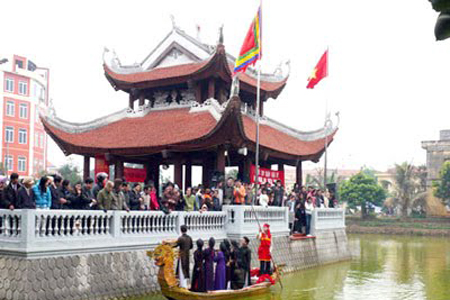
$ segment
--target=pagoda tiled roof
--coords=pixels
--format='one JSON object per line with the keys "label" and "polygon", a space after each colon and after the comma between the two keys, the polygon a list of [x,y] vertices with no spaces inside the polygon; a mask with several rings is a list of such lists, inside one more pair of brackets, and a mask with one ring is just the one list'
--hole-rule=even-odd
{"label": "pagoda tiled roof", "polygon": [[[268,125],[260,124],[260,145],[272,150],[295,156],[303,156],[301,157],[315,156],[319,155],[324,149],[325,141],[325,137],[320,137],[310,140],[304,140],[289,134],[284,130],[280,130]],[[246,137],[250,140],[256,143],[256,123],[254,119],[243,114],[242,119],[244,132]],[[327,139],[327,143],[330,144],[333,140],[336,130],[329,132]]]}
{"label": "pagoda tiled roof", "polygon": [[105,64],[104,67],[106,74],[115,80],[128,83],[138,83],[142,82],[151,81],[161,80],[179,77],[186,76],[190,75],[197,72],[203,68],[209,61],[202,61],[204,62],[184,64],[175,66],[156,68],[149,71],[138,72],[134,73],[129,73],[125,74],[117,73],[112,70]]}
{"label": "pagoda tiled roof", "polygon": [[[208,111],[191,113],[189,108],[181,108],[179,109],[172,109],[152,111],[142,117],[131,118],[125,117],[117,121],[89,130],[78,132],[70,132],[53,125],[47,120],[43,118],[43,124],[49,135],[55,138],[70,148],[103,149],[103,150],[139,148],[156,148],[179,143],[192,141],[201,137],[209,133],[218,122]],[[62,150],[67,153],[72,151],[66,149]]]}
{"label": "pagoda tiled roof", "polygon": [[[205,149],[214,145],[218,145],[238,139],[241,146],[247,144],[251,150],[256,141],[256,127],[254,117],[250,114],[242,112],[239,97],[234,97],[221,106],[216,100],[208,100],[209,104],[181,107],[173,106],[166,109],[154,109],[150,108],[140,116],[130,116],[129,112],[110,116],[90,123],[82,124],[69,123],[53,116],[45,115],[41,116],[45,129],[66,155],[73,153],[85,155],[94,155],[98,153],[108,153],[122,155],[137,155],[157,153],[168,149],[180,151]],[[328,144],[332,142],[336,130],[325,132],[321,130],[313,132],[300,132],[263,117],[260,127],[260,143],[262,151],[266,151],[269,155],[292,161],[299,160],[318,160],[324,151],[326,134]]]}
{"label": "pagoda tiled roof", "polygon": [[[231,84],[235,58],[226,52],[223,44],[218,44],[214,46],[203,44],[187,34],[179,28],[174,28],[146,58],[143,62],[130,65],[122,65],[114,51],[105,50],[103,67],[105,71],[105,75],[115,89],[120,89],[128,92],[131,88],[155,88],[173,84],[180,84],[185,83],[189,80],[199,80],[219,76]],[[276,73],[270,74],[261,74],[261,90],[268,97],[276,98],[287,83],[288,74],[282,74],[281,66]],[[256,89],[257,81],[257,75],[254,67],[249,67],[245,73],[240,73],[239,77],[244,90],[251,93]],[[173,51],[178,51],[188,58],[179,62],[175,60],[168,65],[160,62]]]}

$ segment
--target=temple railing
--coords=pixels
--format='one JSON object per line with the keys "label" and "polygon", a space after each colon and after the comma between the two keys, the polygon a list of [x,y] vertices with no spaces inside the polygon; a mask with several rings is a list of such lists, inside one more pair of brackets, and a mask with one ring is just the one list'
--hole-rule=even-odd
{"label": "temple railing", "polygon": [[0,253],[7,253],[28,256],[53,255],[60,254],[127,249],[145,249],[160,242],[165,239],[176,239],[180,234],[180,226],[186,224],[189,228],[189,233],[194,239],[214,237],[218,239],[223,239],[227,236],[225,231],[227,216],[226,212],[173,212],[168,214],[158,211],[123,211],[73,210],[6,210],[0,209]]}
{"label": "temple railing", "polygon": [[[131,211],[67,210],[8,210],[0,209],[0,253],[28,256],[53,255],[88,252],[136,249],[144,249],[157,244],[166,239],[176,239],[180,234],[180,226],[184,224],[189,228],[188,234],[194,239],[202,238],[206,240],[213,237],[219,240],[226,238],[239,238],[245,236],[252,237],[258,233],[260,224],[269,223],[273,236],[289,236],[289,223],[288,211],[286,207],[270,207],[266,208],[258,206],[233,205],[223,207],[223,212],[173,212],[167,215],[160,211]],[[345,228],[345,217],[343,209],[317,209],[313,211],[311,231],[314,234],[322,230]]]}
{"label": "temple railing", "polygon": [[325,230],[329,230],[340,229],[345,228],[345,213],[344,209],[336,208],[317,208],[312,211],[311,222],[311,235],[315,235],[319,232]]}
{"label": "temple railing", "polygon": [[259,231],[259,224],[261,227],[265,223],[270,224],[270,229],[273,236],[288,235],[289,233],[289,220],[287,207],[267,207],[255,206],[241,205],[237,206],[233,205],[234,206],[224,206],[223,210],[227,212],[227,224],[226,229],[228,237],[235,238],[246,236],[255,236]]}

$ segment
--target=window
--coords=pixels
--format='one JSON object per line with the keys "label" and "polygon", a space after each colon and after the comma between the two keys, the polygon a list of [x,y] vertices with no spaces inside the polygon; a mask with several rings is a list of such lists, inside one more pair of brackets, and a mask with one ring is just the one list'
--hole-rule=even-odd
{"label": "window", "polygon": [[26,157],[20,156],[18,158],[18,171],[21,172],[25,172],[26,170]]}
{"label": "window", "polygon": [[24,103],[20,103],[19,106],[19,117],[23,119],[27,119],[28,117],[28,104]]}
{"label": "window", "polygon": [[27,82],[23,81],[19,81],[19,94],[26,95],[27,93]]}
{"label": "window", "polygon": [[41,87],[40,90],[40,94],[39,98],[41,102],[45,102],[45,92],[44,88]]}
{"label": "window", "polygon": [[5,130],[5,139],[6,143],[13,143],[14,141],[14,128],[9,126],[7,126]]}
{"label": "window", "polygon": [[7,116],[11,116],[14,117],[15,113],[15,105],[14,101],[9,100],[9,101],[6,102],[6,114]]}
{"label": "window", "polygon": [[14,92],[14,80],[10,78],[6,78],[6,91],[8,92],[12,92],[10,93]]}
{"label": "window", "polygon": [[40,137],[40,147],[43,148],[44,148],[44,134],[41,134]]}
{"label": "window", "polygon": [[27,144],[27,129],[21,129],[23,128],[19,129],[19,144]]}
{"label": "window", "polygon": [[5,167],[7,171],[12,171],[13,169],[13,157],[10,155],[5,155]]}
{"label": "window", "polygon": [[15,60],[16,63],[16,66],[19,68],[23,69],[24,65],[23,67],[24,64],[22,60],[17,60],[16,58],[16,62]]}

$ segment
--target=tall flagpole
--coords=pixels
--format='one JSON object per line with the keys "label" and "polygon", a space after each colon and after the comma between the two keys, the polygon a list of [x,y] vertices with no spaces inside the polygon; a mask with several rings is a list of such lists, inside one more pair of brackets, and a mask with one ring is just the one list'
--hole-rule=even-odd
{"label": "tall flagpole", "polygon": [[259,55],[258,66],[257,84],[256,105],[256,138],[255,161],[255,180],[256,184],[255,197],[253,197],[253,204],[255,204],[257,196],[259,189],[259,139],[260,131],[259,133],[260,125],[260,88],[261,66],[261,57],[262,59],[261,52],[261,24],[262,4],[262,0],[261,0],[260,3],[259,13],[260,11],[259,20],[260,23],[258,27],[259,30],[258,35],[258,41],[260,49]]}
{"label": "tall flagpole", "polygon": [[[325,103],[325,122],[324,124],[325,142],[324,165],[324,191],[326,191],[327,187],[327,158],[328,138],[328,126],[329,122],[328,109],[329,87],[329,86],[328,85],[327,90],[325,97],[326,98]],[[328,77],[329,67],[329,47],[327,47],[326,70],[326,74]]]}

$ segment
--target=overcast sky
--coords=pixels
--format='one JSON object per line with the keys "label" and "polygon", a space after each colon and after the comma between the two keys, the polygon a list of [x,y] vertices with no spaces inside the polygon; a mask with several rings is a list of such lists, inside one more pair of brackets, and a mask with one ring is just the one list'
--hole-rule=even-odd
{"label": "overcast sky", "polygon": [[[450,128],[449,117],[450,41],[435,42],[433,32],[436,16],[428,0],[388,0],[366,1],[357,0],[267,1],[263,1],[263,71],[271,72],[280,61],[291,59],[291,75],[286,87],[277,100],[269,100],[265,110],[266,115],[300,130],[314,130],[324,125],[325,101],[328,97],[330,110],[341,112],[340,130],[329,152],[330,167],[354,169],[364,165],[382,170],[402,161],[425,164],[426,153],[421,147],[421,141],[437,139],[439,130]],[[191,35],[196,36],[195,25],[200,24],[202,41],[215,45],[219,26],[224,23],[225,48],[229,53],[236,55],[258,6],[259,1],[148,1],[130,1],[2,1],[0,22],[1,30],[0,53],[24,55],[32,59],[38,66],[49,67],[51,71],[50,94],[59,117],[71,121],[87,121],[124,108],[128,103],[127,94],[114,91],[103,75],[102,54],[104,47],[115,49],[122,63],[141,62],[172,28],[170,14],[174,14],[177,25]],[[330,48],[330,76],[313,90],[306,90],[306,80],[327,46]],[[49,160],[56,165],[64,162],[65,157],[53,142],[49,148]]]}

